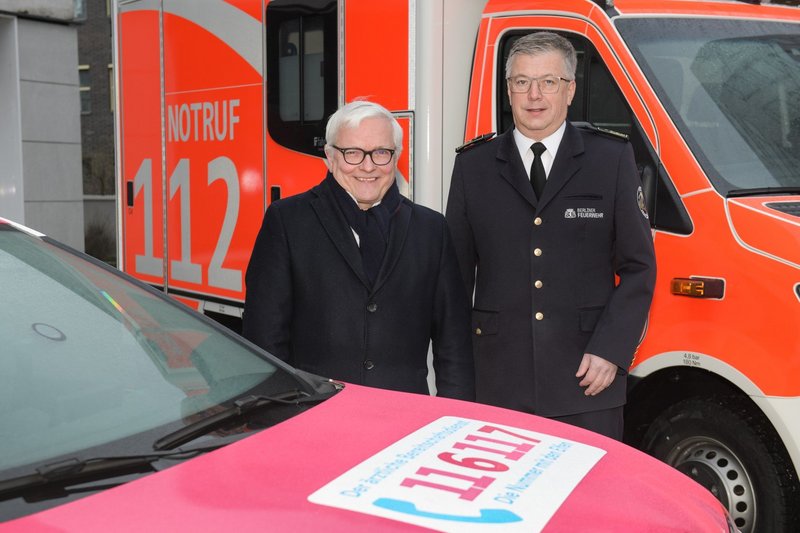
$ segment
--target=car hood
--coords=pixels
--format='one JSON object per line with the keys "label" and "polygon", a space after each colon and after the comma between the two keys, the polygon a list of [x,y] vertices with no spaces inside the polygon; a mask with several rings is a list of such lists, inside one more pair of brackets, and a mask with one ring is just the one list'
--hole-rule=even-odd
{"label": "car hood", "polygon": [[[330,484],[348,471],[430,423],[475,420],[533,431],[586,444],[598,460],[576,476],[576,484],[556,503],[554,515],[545,517],[545,531],[582,531],[590,524],[593,531],[727,531],[722,507],[712,495],[690,479],[650,457],[627,446],[582,429],[504,409],[453,400],[433,401],[427,397],[348,385],[341,393],[303,414],[223,448],[121,486],[70,503],[0,525],[0,531],[225,531],[394,531],[418,530],[419,517],[395,511],[396,520],[308,501],[311,495],[324,499],[324,487],[336,494],[348,492]],[[423,525],[446,531],[505,531],[541,529],[519,524],[464,523],[448,516],[448,501],[470,500],[465,491],[453,492],[453,487],[483,487],[503,464],[514,467],[512,454],[507,453],[492,460],[465,464],[472,467],[470,475],[459,474],[431,475],[428,480],[451,488],[429,492],[422,506],[433,521]],[[527,512],[536,514],[540,506],[546,509],[548,494],[555,493],[561,477],[571,477],[569,462],[558,475],[548,477],[541,501],[527,507]],[[512,491],[524,492],[526,487],[497,486],[492,487],[492,509],[510,508]],[[430,454],[405,454],[408,465],[420,476],[430,474]],[[386,466],[356,475],[357,479],[393,483],[391,463],[382,463]],[[519,432],[492,435],[480,445],[496,448],[519,438]],[[438,431],[422,443],[441,443],[443,432]],[[449,470],[456,471],[462,455],[455,453]],[[516,475],[533,488],[538,480]],[[476,505],[485,507],[487,501],[475,498]],[[359,486],[350,478],[346,487]],[[475,508],[475,516],[487,509]]]}
{"label": "car hood", "polygon": [[771,257],[777,260],[790,263],[800,268],[800,199],[796,196],[770,196],[727,199],[728,216],[732,231],[740,243],[751,250]]}

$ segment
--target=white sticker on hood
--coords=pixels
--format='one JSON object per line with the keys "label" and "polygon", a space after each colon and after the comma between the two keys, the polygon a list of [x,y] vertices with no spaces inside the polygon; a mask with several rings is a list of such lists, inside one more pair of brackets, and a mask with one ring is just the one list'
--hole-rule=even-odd
{"label": "white sticker on hood", "polygon": [[463,532],[496,530],[505,532],[520,531],[540,531],[586,475],[606,452],[596,447],[524,429],[455,417],[442,417],[402,439],[348,471],[308,497],[311,502],[379,516],[442,531]]}

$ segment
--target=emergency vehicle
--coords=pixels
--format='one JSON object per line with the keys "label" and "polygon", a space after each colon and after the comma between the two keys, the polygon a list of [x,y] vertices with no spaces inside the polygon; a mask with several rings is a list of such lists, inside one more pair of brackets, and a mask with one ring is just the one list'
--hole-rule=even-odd
{"label": "emergency vehicle", "polygon": [[448,0],[118,0],[113,4],[117,97],[119,266],[125,271],[236,329],[245,297],[244,274],[264,210],[272,201],[307,190],[323,178],[324,127],[327,117],[342,103],[364,96],[393,111],[406,133],[398,180],[402,192],[418,203],[444,211],[455,148],[471,139],[512,126],[504,79],[504,61],[515,38],[535,30],[556,31],[571,40],[578,53],[577,91],[568,117],[631,140],[640,170],[658,259],[658,282],[648,325],[632,366],[625,440],[683,471],[711,490],[728,508],[741,532],[800,530],[800,331],[800,8],[732,1]]}

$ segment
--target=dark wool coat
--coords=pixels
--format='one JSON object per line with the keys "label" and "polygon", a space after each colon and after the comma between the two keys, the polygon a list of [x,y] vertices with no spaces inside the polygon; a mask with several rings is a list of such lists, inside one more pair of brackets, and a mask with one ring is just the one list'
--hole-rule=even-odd
{"label": "dark wool coat", "polygon": [[274,202],[267,211],[246,273],[247,292],[243,319],[243,336],[295,367],[323,376],[352,383],[409,392],[427,393],[427,354],[432,340],[438,396],[474,400],[474,370],[470,340],[469,307],[446,222],[441,214],[403,198],[392,220],[386,254],[372,289],[365,275],[357,242],[326,180],[306,193]]}
{"label": "dark wool coat", "polygon": [[[568,124],[540,201],[535,198],[511,131],[457,155],[446,213],[469,296],[475,295],[472,318],[477,401],[547,416],[561,416],[617,407],[625,403],[626,375],[645,324],[655,283],[655,265],[653,241],[630,143]],[[599,356],[619,366],[614,384],[594,397],[586,397],[575,376],[585,351]]]}

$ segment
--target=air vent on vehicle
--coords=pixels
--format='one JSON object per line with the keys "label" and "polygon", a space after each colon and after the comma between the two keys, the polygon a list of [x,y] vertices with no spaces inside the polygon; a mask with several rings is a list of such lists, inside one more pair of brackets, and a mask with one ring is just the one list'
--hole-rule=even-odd
{"label": "air vent on vehicle", "polygon": [[800,202],[774,202],[765,204],[767,208],[768,207],[774,210],[794,216],[800,217]]}

